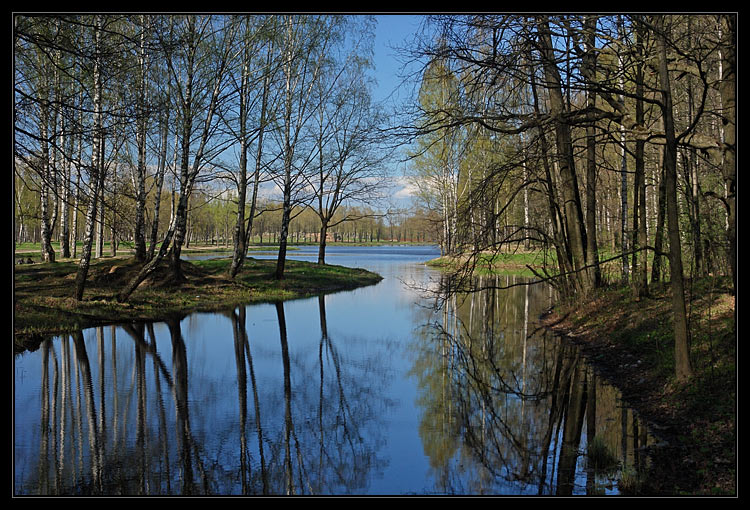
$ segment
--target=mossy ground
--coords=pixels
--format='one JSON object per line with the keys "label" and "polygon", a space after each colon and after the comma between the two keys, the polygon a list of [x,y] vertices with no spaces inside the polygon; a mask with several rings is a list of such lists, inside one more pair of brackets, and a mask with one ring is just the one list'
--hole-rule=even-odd
{"label": "mossy ground", "polygon": [[154,274],[141,284],[125,303],[118,303],[115,298],[119,290],[142,266],[131,257],[106,257],[92,261],[82,301],[75,301],[73,294],[78,263],[72,260],[49,263],[16,266],[14,273],[14,333],[16,349],[22,349],[50,335],[70,332],[86,327],[135,320],[158,320],[199,311],[224,310],[243,303],[280,301],[345,290],[376,283],[382,278],[378,275],[367,270],[331,265],[322,265],[301,261],[287,260],[283,280],[274,279],[276,260],[247,259],[240,274],[234,279],[227,277],[231,258],[183,262],[184,281],[178,283],[173,280],[167,264],[163,262]]}

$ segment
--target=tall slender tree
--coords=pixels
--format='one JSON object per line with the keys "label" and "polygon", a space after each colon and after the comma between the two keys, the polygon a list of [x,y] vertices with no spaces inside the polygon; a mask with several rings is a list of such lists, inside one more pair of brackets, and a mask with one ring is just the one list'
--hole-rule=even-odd
{"label": "tall slender tree", "polygon": [[667,45],[669,26],[665,16],[657,16],[654,21],[656,35],[659,81],[661,97],[660,107],[664,122],[665,145],[664,150],[664,160],[666,207],[669,243],[670,281],[674,327],[675,355],[675,372],[678,381],[684,382],[692,376],[692,368],[690,360],[687,315],[684,290],[684,280],[677,195],[677,143],[674,124],[672,94],[667,53]]}

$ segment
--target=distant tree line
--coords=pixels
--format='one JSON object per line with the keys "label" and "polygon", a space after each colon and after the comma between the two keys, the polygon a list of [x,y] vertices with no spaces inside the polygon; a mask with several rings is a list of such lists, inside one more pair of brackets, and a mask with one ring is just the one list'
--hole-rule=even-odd
{"label": "distant tree line", "polygon": [[[377,209],[342,206],[333,219],[334,225],[327,230],[328,241],[348,243],[420,243],[437,244],[439,239],[440,218],[423,209],[391,210],[385,213]],[[236,195],[231,192],[219,193],[194,189],[189,204],[185,247],[212,245],[223,248],[233,248],[237,207]],[[18,196],[15,217],[15,244],[40,244],[41,236],[38,194],[18,180],[16,184]],[[121,198],[114,211],[105,211],[104,256],[114,256],[125,247],[130,251],[134,246],[132,204]],[[281,202],[264,199],[258,201],[258,210],[248,240],[248,247],[263,245],[278,245],[281,231]],[[299,214],[295,214],[288,227],[290,243],[320,244],[320,220],[315,210],[299,206]],[[73,257],[82,240],[82,214],[74,212],[70,219],[78,225],[71,225],[71,231],[77,230],[77,234],[70,238],[70,250]],[[170,207],[160,210],[158,240],[163,237],[170,223]],[[152,224],[151,214],[155,199],[150,194],[147,198],[146,223]],[[63,238],[58,224],[52,234],[53,246],[59,246]],[[170,203],[170,192],[163,192],[161,203]],[[74,246],[74,237],[78,244]]]}

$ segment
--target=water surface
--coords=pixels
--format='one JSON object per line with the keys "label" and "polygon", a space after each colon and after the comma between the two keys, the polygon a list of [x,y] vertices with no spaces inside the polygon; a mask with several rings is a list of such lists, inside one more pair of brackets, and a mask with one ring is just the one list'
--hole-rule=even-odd
{"label": "water surface", "polygon": [[[575,349],[537,328],[538,318],[555,300],[550,287],[525,285],[520,277],[496,277],[482,282],[495,288],[465,296],[440,295],[441,273],[422,264],[440,254],[436,247],[333,247],[327,248],[327,263],[368,268],[385,277],[380,283],[360,289],[281,303],[249,305],[218,313],[197,313],[178,321],[98,327],[43,342],[38,350],[15,355],[14,489],[16,494],[176,494],[351,494],[374,495],[429,494],[616,494],[621,476],[643,461],[642,449],[650,440],[631,411],[622,406],[615,391],[598,380]],[[595,449],[614,459],[612,469],[596,469],[586,453]],[[317,260],[316,246],[288,252],[293,259]]]}

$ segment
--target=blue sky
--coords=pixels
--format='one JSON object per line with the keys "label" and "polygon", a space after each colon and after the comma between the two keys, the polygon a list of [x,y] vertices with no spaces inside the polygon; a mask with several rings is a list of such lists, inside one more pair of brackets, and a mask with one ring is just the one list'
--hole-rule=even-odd
{"label": "blue sky", "polygon": [[[389,100],[389,102],[397,102],[406,98],[406,94],[409,90],[408,86],[397,91],[401,83],[402,63],[398,56],[396,48],[404,46],[406,41],[410,40],[419,27],[422,16],[414,15],[376,15],[377,25],[375,34],[374,51],[375,76],[379,85],[374,92],[374,99],[378,101]],[[402,164],[394,162],[389,170],[393,178],[394,189],[392,197],[396,205],[403,207],[411,206],[411,194],[413,187],[403,178],[404,170]]]}
{"label": "blue sky", "polygon": [[397,88],[400,82],[398,75],[401,71],[401,63],[396,55],[396,51],[392,46],[402,47],[413,35],[419,27],[422,16],[414,15],[377,15],[376,39],[374,46],[374,52],[375,74],[378,81],[378,89],[376,93],[376,99],[381,100]]}

